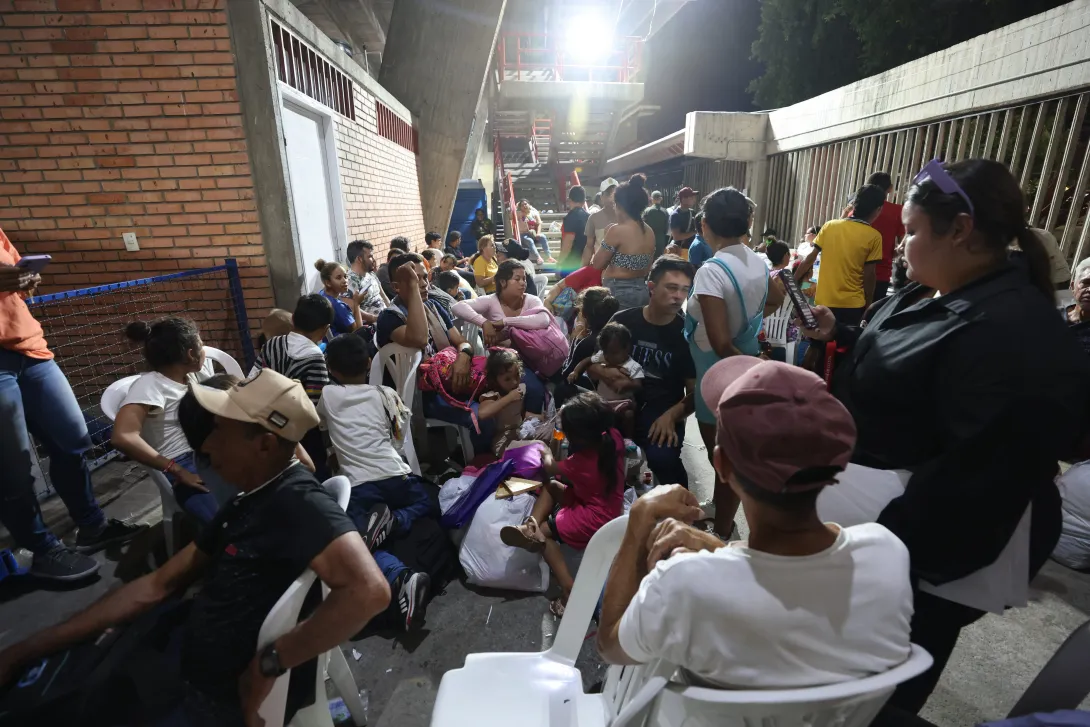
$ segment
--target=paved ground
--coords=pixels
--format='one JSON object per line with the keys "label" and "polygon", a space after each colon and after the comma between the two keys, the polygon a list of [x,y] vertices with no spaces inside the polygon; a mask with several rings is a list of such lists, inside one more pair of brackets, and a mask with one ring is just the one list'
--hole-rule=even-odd
{"label": "paved ground", "polygon": [[[435,692],[444,671],[460,666],[468,652],[547,649],[556,630],[556,620],[548,612],[547,599],[541,595],[475,590],[455,581],[431,603],[423,630],[412,635],[374,636],[346,647],[349,661],[370,704],[370,724],[379,727],[423,727],[428,723]],[[1090,613],[1090,580],[1084,575],[1050,563],[1034,582],[1031,605],[1002,617],[988,616],[964,632],[949,668],[922,715],[937,724],[964,727],[1004,716],[1047,659],[1072,630],[1087,620]],[[146,571],[147,555],[160,533],[154,528],[149,536],[121,553],[99,554],[103,567],[99,579],[79,589],[37,589],[30,583],[10,579],[0,585],[0,647],[84,607],[121,581]],[[146,479],[124,488],[107,507],[112,516],[158,521],[157,494]],[[711,471],[693,422],[683,456],[690,473],[696,473],[695,489],[702,500],[710,496]],[[605,672],[588,639],[579,663],[587,686],[598,681]],[[116,492],[118,480],[135,478],[126,465],[114,463],[99,479],[103,491]],[[742,535],[746,532],[744,518],[738,516]]]}

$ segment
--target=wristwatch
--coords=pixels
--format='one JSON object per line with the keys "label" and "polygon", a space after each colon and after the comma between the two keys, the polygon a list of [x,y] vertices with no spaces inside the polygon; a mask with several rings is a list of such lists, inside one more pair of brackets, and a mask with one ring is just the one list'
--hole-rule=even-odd
{"label": "wristwatch", "polygon": [[264,647],[259,654],[259,669],[262,675],[266,677],[278,677],[286,673],[287,669],[283,668],[280,661],[280,657],[275,647],[275,641]]}
{"label": "wristwatch", "polygon": [[464,353],[473,358],[473,348],[471,344],[467,343],[463,343],[459,348],[459,353]]}

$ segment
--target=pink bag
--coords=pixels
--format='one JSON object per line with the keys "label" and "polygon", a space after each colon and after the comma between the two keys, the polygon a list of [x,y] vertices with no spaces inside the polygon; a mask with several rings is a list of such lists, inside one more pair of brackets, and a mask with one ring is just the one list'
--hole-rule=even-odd
{"label": "pink bag", "polygon": [[466,392],[452,392],[453,366],[459,354],[458,350],[453,347],[446,347],[418,366],[417,388],[423,391],[435,392],[455,408],[465,411],[471,411],[470,403],[477,398],[486,385],[485,368],[487,356],[473,356],[470,372],[470,390]]}
{"label": "pink bag", "polygon": [[[511,327],[505,329],[526,367],[543,377],[550,378],[561,369],[570,351],[569,343],[566,337],[550,314],[550,324],[547,328],[531,330]],[[524,311],[520,315],[529,316],[546,310],[540,307],[532,310]]]}

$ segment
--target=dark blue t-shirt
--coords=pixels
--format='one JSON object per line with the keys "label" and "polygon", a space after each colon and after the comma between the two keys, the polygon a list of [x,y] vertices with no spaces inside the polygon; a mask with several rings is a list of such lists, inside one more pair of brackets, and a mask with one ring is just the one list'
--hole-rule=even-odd
{"label": "dark blue t-shirt", "polygon": [[334,319],[331,329],[332,336],[335,336],[352,332],[355,325],[355,317],[349,305],[342,299],[334,297],[323,291],[322,295],[328,299],[333,307],[334,313]]}
{"label": "dark blue t-shirt", "polygon": [[[392,342],[392,332],[407,324],[407,309],[404,303],[400,298],[395,296],[391,301],[390,305],[379,314],[376,323],[376,333],[378,346],[381,347]],[[425,302],[425,306],[436,315],[448,331],[455,326],[453,320],[440,303],[430,297]],[[428,345],[424,352],[425,357],[429,357],[436,352],[431,329],[429,325]]]}

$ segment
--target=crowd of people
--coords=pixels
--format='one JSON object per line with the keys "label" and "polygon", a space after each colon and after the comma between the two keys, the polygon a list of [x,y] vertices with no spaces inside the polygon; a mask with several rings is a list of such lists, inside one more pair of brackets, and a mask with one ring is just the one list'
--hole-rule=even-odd
{"label": "crowd of people", "polygon": [[[0,651],[0,682],[35,659],[146,613],[198,578],[205,579],[183,629],[181,666],[186,689],[172,724],[235,725],[252,714],[277,675],[308,661],[380,618],[408,631],[420,627],[439,576],[413,548],[441,529],[438,488],[404,457],[407,438],[426,435],[388,371],[372,386],[372,361],[389,343],[421,352],[417,374],[420,414],[467,429],[478,457],[458,467],[480,467],[527,446],[540,451],[541,486],[527,518],[502,527],[497,543],[542,554],[562,593],[550,606],[560,616],[574,581],[560,547],[584,549],[596,531],[625,511],[625,490],[641,483],[633,452],[661,485],[639,491],[603,595],[597,645],[610,663],[671,662],[693,683],[721,687],[786,688],[828,684],[880,673],[905,661],[914,642],[933,655],[934,667],[898,688],[890,704],[913,714],[921,709],[946,666],[961,629],[990,612],[1025,604],[1028,583],[1052,552],[1062,529],[1057,463],[1086,459],[1090,389],[1090,260],[1068,277],[1041,233],[1028,227],[1023,192],[1002,163],[976,159],[950,164],[931,162],[915,177],[902,206],[890,200],[891,175],[878,171],[854,194],[842,216],[809,229],[795,250],[772,231],[753,237],[754,202],[729,186],[703,197],[687,186],[669,210],[641,176],[601,182],[599,210],[590,210],[583,187],[571,188],[558,250],[551,250],[536,209],[522,202],[514,238],[501,244],[481,209],[471,227],[477,251],[466,256],[460,233],[428,234],[421,253],[399,236],[380,267],[367,240],[352,242],[344,262],[315,261],[323,288],[266,319],[257,363],[245,382],[214,375],[195,324],[181,317],[130,325],[127,336],[142,344],[148,370],[129,390],[116,418],[112,442],[129,457],[168,476],[179,504],[201,524],[198,537],[158,570],[121,588],[73,618]],[[139,529],[105,519],[93,498],[82,453],[90,446],[75,401],[22,297],[38,280],[17,268],[18,252],[0,235],[0,410],[15,433],[0,450],[7,477],[0,518],[20,544],[35,552],[34,573],[63,581],[88,576],[97,564],[47,533],[31,490],[28,431],[42,438],[53,457],[53,480],[79,527],[77,551],[132,539]],[[309,618],[256,654],[256,636],[265,615],[291,581],[309,566],[331,590]],[[785,307],[789,279],[812,305],[814,325],[793,321],[790,337],[808,345],[800,361],[785,361],[762,337],[764,319]],[[693,413],[715,478],[712,502],[698,502],[680,452]],[[353,484],[344,513],[318,483],[337,473]],[[564,277],[547,291],[536,286],[536,266],[557,261]],[[750,530],[740,542],[734,520],[741,505]],[[427,472],[440,472],[449,453],[433,451]],[[1057,291],[1069,283],[1074,302],[1057,307]],[[57,418],[40,418],[47,397]]]}

